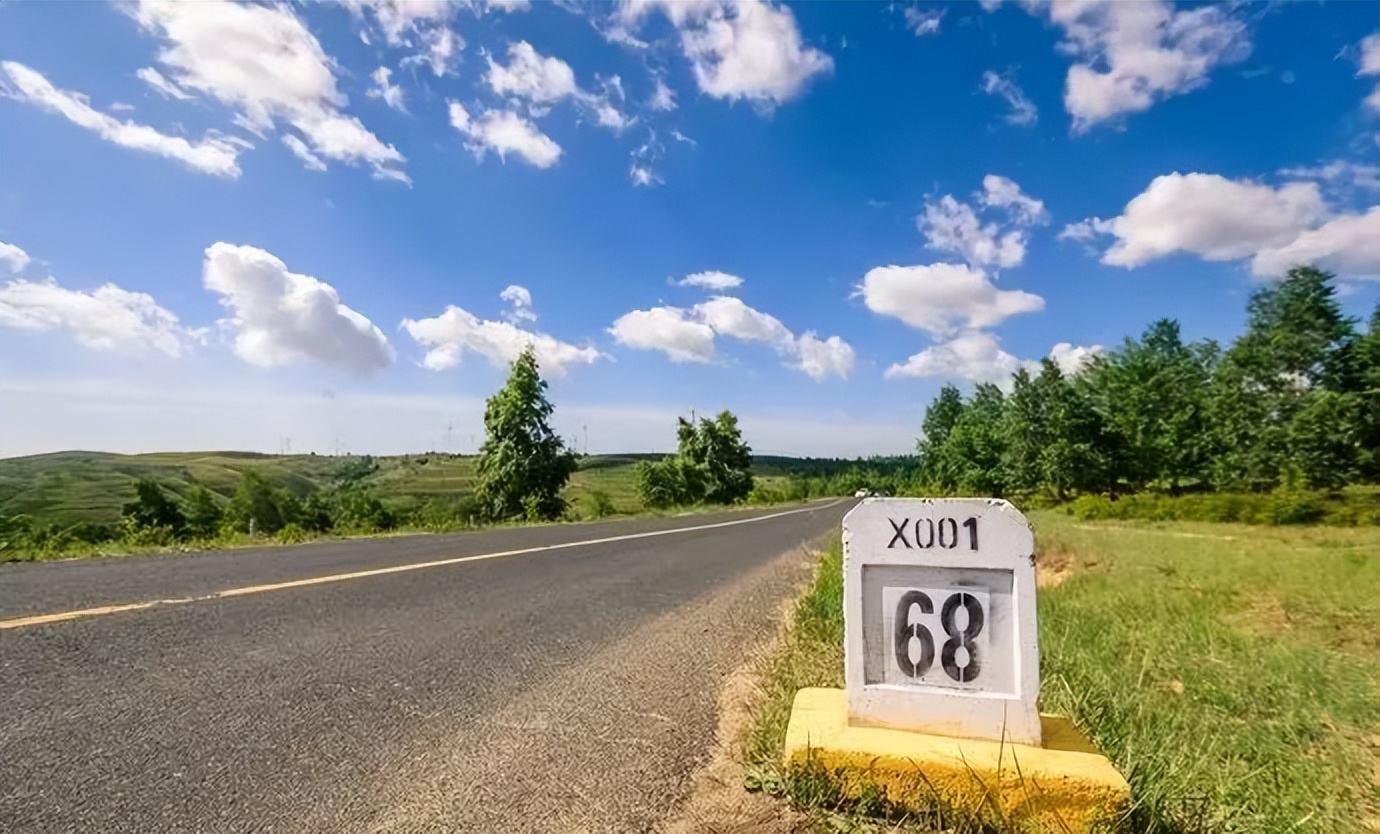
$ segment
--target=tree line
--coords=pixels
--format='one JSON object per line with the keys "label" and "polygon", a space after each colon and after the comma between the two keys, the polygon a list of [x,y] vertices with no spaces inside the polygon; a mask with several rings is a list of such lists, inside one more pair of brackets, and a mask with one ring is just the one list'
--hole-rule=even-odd
{"label": "tree line", "polygon": [[1017,370],[1006,388],[982,382],[966,397],[947,384],[927,409],[918,446],[918,478],[922,488],[937,492],[1002,496],[1039,494],[1060,501],[1082,494],[1116,495],[1151,490],[1172,494],[1204,490],[1247,493],[1287,489],[1336,490],[1348,484],[1380,481],[1380,304],[1365,329],[1342,313],[1331,274],[1311,267],[1297,267],[1279,284],[1258,289],[1248,300],[1246,331],[1225,349],[1211,339],[1184,343],[1178,321],[1163,318],[1070,376],[1047,358],[1036,372]]}

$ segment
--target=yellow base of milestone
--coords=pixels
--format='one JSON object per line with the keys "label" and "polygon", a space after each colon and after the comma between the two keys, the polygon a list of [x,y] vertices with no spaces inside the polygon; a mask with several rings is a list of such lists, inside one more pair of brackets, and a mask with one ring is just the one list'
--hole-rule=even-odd
{"label": "yellow base of milestone", "polygon": [[788,769],[816,768],[838,781],[845,794],[853,797],[884,792],[889,802],[918,811],[936,810],[998,822],[1020,831],[1088,832],[1119,816],[1129,804],[1130,787],[1123,777],[1067,719],[1042,714],[1043,747],[946,737],[877,727],[849,726],[846,692],[838,689],[802,689],[795,698],[787,732],[784,755]]}

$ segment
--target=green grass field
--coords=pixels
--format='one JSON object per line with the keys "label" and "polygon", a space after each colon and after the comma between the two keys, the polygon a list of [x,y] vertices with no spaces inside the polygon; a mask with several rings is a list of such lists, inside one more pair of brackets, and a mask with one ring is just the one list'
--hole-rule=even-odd
{"label": "green grass field", "polygon": [[[1135,807],[1127,830],[1152,834],[1313,832],[1317,834],[1358,834],[1380,830],[1380,532],[1373,528],[1273,527],[1177,522],[1082,522],[1051,510],[1031,513],[1040,549],[1041,708],[1072,716],[1130,780]],[[800,687],[842,685],[841,561],[836,548],[826,555],[816,582],[797,605],[791,633],[763,668],[763,699],[745,743],[756,783],[811,800],[775,770],[794,693]]]}
{"label": "green grass field", "polygon": [[[345,458],[308,455],[282,456],[232,452],[173,453],[130,455],[75,451],[0,460],[0,515],[28,514],[41,523],[115,523],[124,504],[134,498],[136,481],[147,476],[178,496],[184,496],[197,481],[228,500],[244,471],[256,470],[299,496],[328,485]],[[379,467],[368,482],[390,509],[406,511],[431,499],[455,500],[473,492],[477,457],[439,454],[376,457]],[[639,460],[658,459],[659,455],[630,454],[585,457],[567,487],[567,498],[577,512],[588,510],[595,490],[607,495],[617,513],[632,513],[644,510],[635,488],[634,467]],[[781,479],[794,463],[811,463],[775,457],[759,460],[766,484]]]}

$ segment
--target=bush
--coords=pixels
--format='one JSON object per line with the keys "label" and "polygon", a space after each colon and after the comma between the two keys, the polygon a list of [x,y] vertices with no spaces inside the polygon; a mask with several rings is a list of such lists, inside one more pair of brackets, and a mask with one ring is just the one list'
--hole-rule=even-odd
{"label": "bush", "polygon": [[279,543],[289,544],[293,544],[305,542],[309,537],[308,532],[296,523],[289,523],[276,533],[275,538]]}
{"label": "bush", "polygon": [[1290,524],[1308,524],[1315,523],[1323,518],[1326,513],[1325,505],[1318,495],[1298,490],[1280,489],[1270,495],[1269,520],[1271,524],[1279,525]]}
{"label": "bush", "polygon": [[1098,495],[1081,495],[1068,505],[1067,510],[1073,516],[1081,520],[1101,520],[1114,518],[1114,505],[1106,496]]}
{"label": "bush", "polygon": [[434,532],[446,532],[476,526],[480,510],[478,503],[472,495],[467,495],[455,500],[431,499],[417,506],[409,513],[407,522],[410,526]]}
{"label": "bush", "polygon": [[611,498],[607,492],[597,489],[591,489],[587,494],[587,501],[589,517],[593,519],[599,519],[616,514],[617,510]]}
{"label": "bush", "polygon": [[1145,493],[1127,496],[1115,501],[1101,495],[1082,495],[1064,507],[1065,511],[1082,520],[1196,521],[1280,525],[1321,523],[1340,526],[1380,525],[1380,502],[1374,492],[1337,496],[1295,488],[1282,488],[1270,494],[1197,494],[1175,497]]}

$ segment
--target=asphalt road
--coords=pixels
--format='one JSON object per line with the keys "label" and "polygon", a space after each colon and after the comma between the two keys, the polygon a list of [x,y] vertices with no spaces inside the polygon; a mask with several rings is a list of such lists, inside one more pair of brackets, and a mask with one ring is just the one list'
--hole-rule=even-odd
{"label": "asphalt road", "polygon": [[[653,830],[682,796],[687,777],[712,746],[718,683],[767,637],[809,565],[801,546],[836,528],[851,500],[782,514],[773,510],[309,545],[291,548],[0,566],[0,832],[26,832],[364,832],[368,831],[629,832]],[[82,614],[46,622],[46,614]]]}

